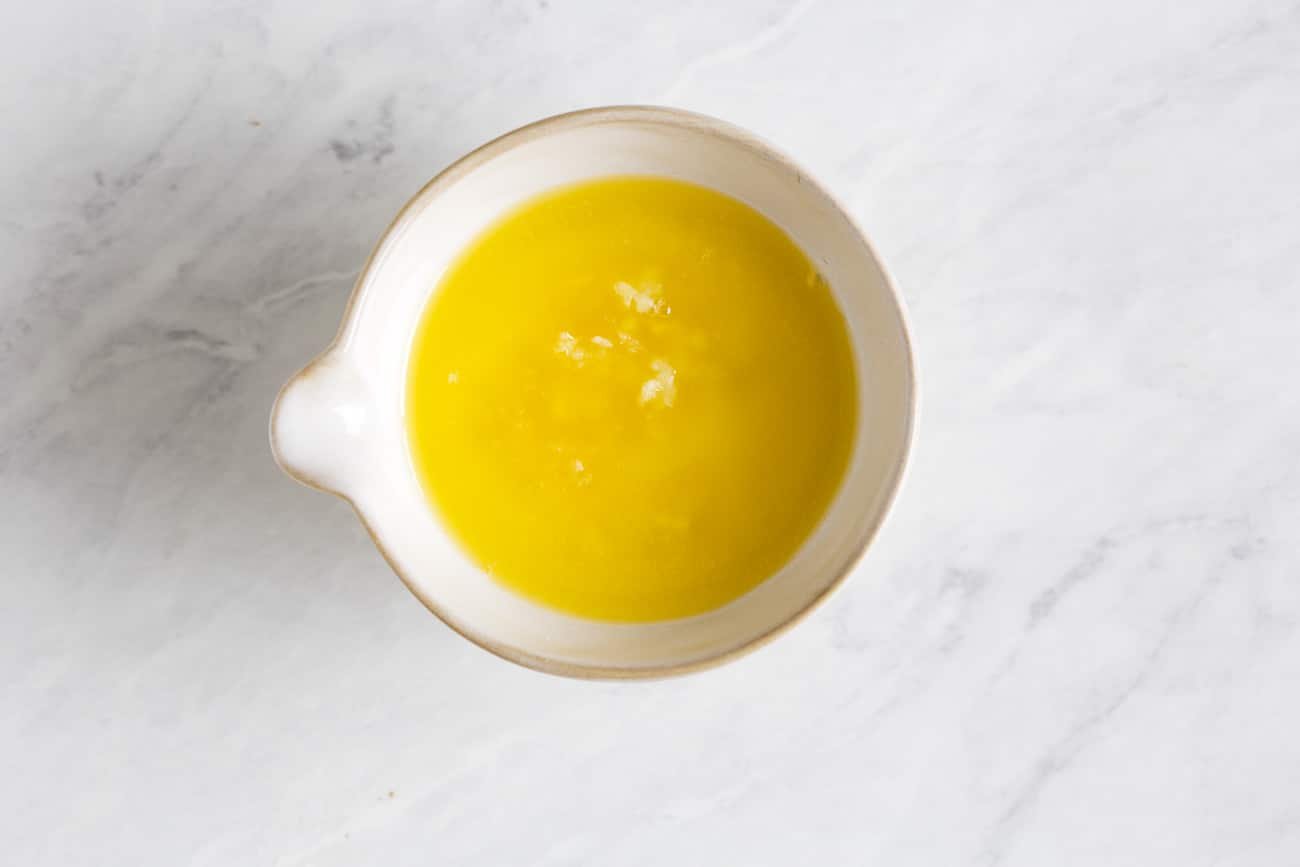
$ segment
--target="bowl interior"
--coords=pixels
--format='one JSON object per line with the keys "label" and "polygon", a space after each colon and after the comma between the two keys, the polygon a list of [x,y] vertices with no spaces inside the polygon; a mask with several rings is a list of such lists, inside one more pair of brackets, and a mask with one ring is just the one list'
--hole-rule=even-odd
{"label": "bowl interior", "polygon": [[[377,249],[360,285],[333,359],[361,376],[371,402],[366,449],[340,486],[360,512],[391,564],[416,595],[458,631],[513,660],[557,673],[626,676],[667,673],[724,657],[770,634],[797,617],[851,569],[886,510],[897,485],[909,444],[913,396],[912,361],[898,301],[872,251],[837,205],[794,166],[739,131],[707,119],[652,109],[623,109],[568,116],[523,129],[476,152],[431,183],[404,210]],[[407,352],[425,303],[459,250],[505,211],[546,189],[595,177],[628,174],[663,175],[709,186],[750,204],[785,229],[823,271],[847,319],[854,346],[860,392],[857,442],[846,478],[820,527],[783,569],[742,598],[706,615],[652,624],[612,624],[584,620],[544,608],[510,592],[480,572],[445,533],[420,487],[411,465],[403,420]]]}

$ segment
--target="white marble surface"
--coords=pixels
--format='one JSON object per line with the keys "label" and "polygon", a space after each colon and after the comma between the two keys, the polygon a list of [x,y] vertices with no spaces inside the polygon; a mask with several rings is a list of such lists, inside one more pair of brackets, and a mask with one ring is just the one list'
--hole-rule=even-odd
{"label": "white marble surface", "polygon": [[[24,865],[681,864],[1100,865],[1274,867],[1300,862],[1300,237],[1300,10],[1294,2],[1109,0],[1094,3],[572,2],[73,3],[11,3],[0,26],[0,492],[0,846],[3,863]],[[610,102],[662,102],[714,113],[756,130],[799,158],[848,202],[892,266],[910,306],[921,362],[923,409],[914,469],[888,527],[848,586],[810,620],[771,647],[721,670],[657,684],[602,684],[556,680],[502,663],[442,628],[391,575],[343,504],[294,485],[275,470],[266,445],[266,414],[278,384],[331,336],[354,272],[392,213],[428,177],[463,151],[518,124],[563,109]]]}

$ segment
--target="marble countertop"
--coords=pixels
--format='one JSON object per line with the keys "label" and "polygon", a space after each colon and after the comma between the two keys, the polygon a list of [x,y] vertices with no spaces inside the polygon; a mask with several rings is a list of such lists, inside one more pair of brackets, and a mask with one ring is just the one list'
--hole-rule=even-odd
{"label": "marble countertop", "polygon": [[[0,201],[0,588],[0,827],[6,864],[503,865],[817,864],[1264,867],[1300,863],[1300,232],[1300,10],[1294,2],[866,3],[850,0],[703,3],[503,2],[53,2],[16,5],[0,33]],[[332,336],[353,276],[390,216],[423,181],[464,151],[521,123],[577,106],[659,102],[713,113],[765,135],[825,181],[854,211],[897,276],[914,324],[924,399],[912,473],[886,529],[843,591],[787,637],[731,666],[677,680],[634,684],[573,682],[499,662],[442,627],[390,573],[345,505],[293,484],[275,469],[266,442],[267,413],[279,384]]]}

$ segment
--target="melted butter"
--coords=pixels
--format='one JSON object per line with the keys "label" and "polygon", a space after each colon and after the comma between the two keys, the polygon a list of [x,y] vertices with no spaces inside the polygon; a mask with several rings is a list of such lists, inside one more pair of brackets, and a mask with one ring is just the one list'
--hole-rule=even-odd
{"label": "melted butter", "polygon": [[798,247],[773,223],[733,198],[695,185],[657,178],[611,178],[565,188],[526,203],[478,237],[446,273],[424,313],[411,349],[406,407],[410,451],[421,483],[449,530],[471,557],[504,585],[542,604],[584,617],[618,621],[650,621],[700,614],[733,600],[778,570],[799,547],[825,512],[846,469],[856,418],[854,371],[846,325],[823,279]]}

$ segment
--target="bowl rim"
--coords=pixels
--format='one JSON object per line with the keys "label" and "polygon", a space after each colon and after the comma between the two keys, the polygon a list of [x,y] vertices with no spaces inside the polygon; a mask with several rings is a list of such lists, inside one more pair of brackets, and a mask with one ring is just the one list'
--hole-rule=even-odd
{"label": "bowl rim", "polygon": [[[667,678],[716,667],[757,650],[800,623],[837,590],[858,565],[891,512],[912,459],[919,402],[915,358],[909,319],[895,280],[866,233],[839,200],[784,153],[749,131],[709,115],[665,106],[629,104],[585,108],[549,116],[511,130],[468,152],[432,177],[406,201],[379,236],[357,276],[340,319],[340,324],[329,344],[280,388],[272,411],[269,434],[272,455],[280,469],[300,484],[344,500],[351,508],[391,570],[427,610],[460,636],[501,659],[547,674],[587,680],[643,680]],[[448,187],[493,158],[546,135],[581,127],[621,123],[652,124],[687,129],[720,137],[790,171],[825,198],[852,229],[877,265],[897,313],[903,346],[908,395],[901,457],[890,476],[881,506],[856,547],[837,568],[823,589],[787,618],[735,646],[688,662],[636,667],[593,665],[554,659],[502,643],[466,627],[421,589],[398,565],[370,521],[350,496],[298,471],[292,471],[282,459],[276,429],[277,410],[287,390],[345,346],[376,258],[410,216],[416,204]]]}

